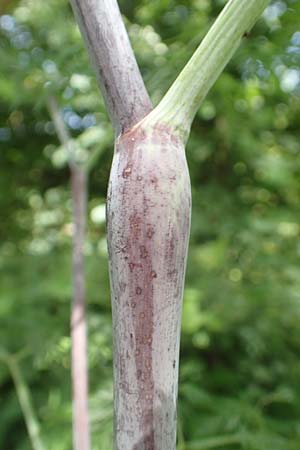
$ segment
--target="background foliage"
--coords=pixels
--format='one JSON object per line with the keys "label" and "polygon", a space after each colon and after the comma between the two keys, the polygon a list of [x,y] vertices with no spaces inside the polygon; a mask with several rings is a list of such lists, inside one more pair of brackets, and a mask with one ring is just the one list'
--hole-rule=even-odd
{"label": "background foliage", "polygon": [[[243,44],[201,107],[194,122],[187,152],[193,190],[193,219],[183,312],[179,400],[179,450],[216,448],[254,450],[300,450],[299,400],[300,394],[300,245],[299,241],[300,161],[300,56],[299,1],[274,1]],[[70,258],[72,229],[69,178],[65,149],[59,144],[47,107],[47,98],[54,95],[59,103],[65,122],[78,146],[78,157],[84,160],[93,149],[101,147],[101,153],[91,174],[89,185],[88,237],[86,242],[89,336],[90,402],[94,450],[112,449],[112,371],[111,318],[104,217],[106,190],[113,149],[111,127],[92,71],[69,5],[66,0],[0,2],[0,208],[1,212],[0,231],[0,334],[1,352],[24,353],[19,365],[34,402],[45,447],[50,450],[69,450],[71,446],[70,359],[69,317],[71,293]],[[157,103],[199,43],[226,1],[220,0],[122,0],[120,4],[140,67],[153,101]],[[3,361],[0,366],[1,405],[0,448],[7,450],[27,450],[31,447],[11,376]]]}

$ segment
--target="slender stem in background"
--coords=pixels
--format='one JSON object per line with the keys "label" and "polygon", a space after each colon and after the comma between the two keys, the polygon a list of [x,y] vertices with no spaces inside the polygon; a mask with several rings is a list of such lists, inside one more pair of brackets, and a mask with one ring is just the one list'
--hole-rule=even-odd
{"label": "slender stem in background", "polygon": [[9,369],[14,382],[15,387],[16,391],[23,414],[26,425],[28,432],[31,444],[33,450],[46,450],[41,440],[39,423],[37,419],[35,414],[30,396],[29,390],[19,366],[17,359],[12,356],[8,355],[5,357],[5,361]]}
{"label": "slender stem in background", "polygon": [[125,27],[116,0],[70,0],[88,49],[109,114],[117,135],[129,129],[149,113],[152,108],[151,103],[135,59]]}
{"label": "slender stem in background", "polygon": [[268,0],[230,0],[226,5],[192,57],[172,85],[159,104],[150,115],[157,122],[161,121],[170,125],[185,139],[187,139],[192,122],[197,111],[208,92],[238,47],[245,33],[249,31],[270,1]]}
{"label": "slender stem in background", "polygon": [[85,169],[76,163],[74,154],[75,150],[68,130],[65,125],[55,98],[51,96],[48,100],[48,108],[61,144],[68,150],[70,171],[71,171],[71,185],[73,209],[73,235],[72,258],[73,298],[71,313],[72,366],[73,408],[73,436],[74,450],[90,450],[90,436],[88,406],[88,375],[87,352],[87,324],[85,307],[86,303],[85,292],[84,250],[87,204],[87,173]]}
{"label": "slender stem in background", "polygon": [[90,438],[88,408],[88,378],[87,355],[87,324],[85,308],[86,303],[85,294],[84,251],[87,203],[87,178],[86,173],[82,168],[76,167],[71,170],[71,181],[73,208],[73,256],[72,260],[73,272],[73,301],[71,317],[72,357],[73,404],[74,424],[73,439],[74,437],[74,450],[90,450]]}

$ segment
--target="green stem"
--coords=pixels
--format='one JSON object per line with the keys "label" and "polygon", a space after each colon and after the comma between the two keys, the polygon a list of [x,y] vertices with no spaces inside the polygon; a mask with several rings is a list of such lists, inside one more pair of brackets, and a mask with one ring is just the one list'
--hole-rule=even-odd
{"label": "green stem", "polygon": [[196,113],[209,90],[216,80],[238,47],[244,35],[250,30],[269,2],[269,0],[230,0],[226,5],[196,51],[159,104],[148,116],[156,121],[160,121],[169,125],[185,139],[187,139],[192,122]]}
{"label": "green stem", "polygon": [[30,397],[30,393],[28,388],[24,379],[18,363],[16,359],[11,356],[7,356],[6,361],[8,366],[15,385],[15,387],[20,404],[23,414],[32,447],[33,450],[46,450],[41,440],[38,420],[35,415]]}

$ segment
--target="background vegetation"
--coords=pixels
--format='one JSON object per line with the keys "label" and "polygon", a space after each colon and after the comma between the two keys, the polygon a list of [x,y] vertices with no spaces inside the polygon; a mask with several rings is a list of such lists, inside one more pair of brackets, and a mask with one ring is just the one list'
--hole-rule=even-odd
{"label": "background vegetation", "polygon": [[[218,448],[230,450],[300,450],[299,400],[300,396],[300,224],[300,98],[300,3],[295,0],[273,2],[241,47],[198,112],[187,148],[193,195],[193,215],[183,314],[179,400],[179,450]],[[112,154],[112,130],[80,35],[66,0],[23,0],[15,2],[0,1],[0,237],[0,342],[2,359],[0,365],[0,448],[6,450],[27,450],[31,448],[12,378],[4,357],[5,353],[21,355],[19,365],[34,404],[46,450],[67,450],[71,449],[71,414],[69,317],[71,294],[70,258],[72,234],[69,171],[66,162],[66,149],[60,146],[47,106],[49,95],[55,96],[82,161],[97,147],[101,153],[91,173],[89,185],[88,237],[86,243],[89,337],[90,405],[94,450],[111,450],[112,444],[112,371],[111,318],[105,230],[105,196]],[[155,105],[191,55],[225,2],[221,0],[122,0],[120,4],[145,82]]]}

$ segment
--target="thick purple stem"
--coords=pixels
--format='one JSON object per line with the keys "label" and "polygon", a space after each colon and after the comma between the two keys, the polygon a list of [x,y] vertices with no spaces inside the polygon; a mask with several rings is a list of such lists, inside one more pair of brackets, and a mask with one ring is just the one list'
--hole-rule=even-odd
{"label": "thick purple stem", "polygon": [[169,130],[159,125],[150,126],[142,123],[121,137],[116,144],[109,186],[107,216],[114,336],[115,450],[176,450],[176,411],[180,328],[182,299],[190,222],[190,183],[183,145]]}

